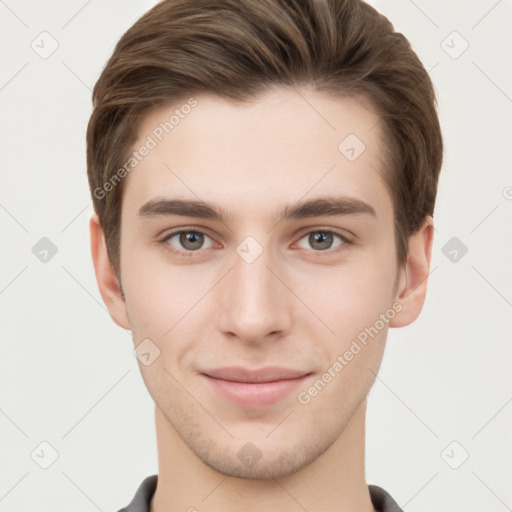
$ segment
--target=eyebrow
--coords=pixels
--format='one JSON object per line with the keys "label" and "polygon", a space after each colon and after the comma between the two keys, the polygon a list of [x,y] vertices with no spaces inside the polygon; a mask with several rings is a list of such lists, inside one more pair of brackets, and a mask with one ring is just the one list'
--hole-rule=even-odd
{"label": "eyebrow", "polygon": [[[281,220],[299,220],[304,218],[328,216],[338,216],[364,214],[377,217],[375,210],[371,205],[359,199],[341,196],[326,196],[287,205],[278,212]],[[182,216],[216,220],[226,224],[232,219],[232,215],[228,214],[225,210],[214,204],[198,200],[164,199],[155,198],[145,203],[138,211],[138,217],[142,218],[166,216]]]}

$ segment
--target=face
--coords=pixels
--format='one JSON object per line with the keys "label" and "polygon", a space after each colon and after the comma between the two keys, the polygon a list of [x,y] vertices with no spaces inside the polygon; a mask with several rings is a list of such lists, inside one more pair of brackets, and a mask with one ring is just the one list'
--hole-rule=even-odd
{"label": "face", "polygon": [[[141,125],[137,149],[150,137],[157,143],[127,177],[122,209],[121,248],[121,278],[127,317],[136,347],[143,341],[151,348],[148,365],[138,362],[145,382],[159,410],[189,448],[207,465],[228,475],[255,478],[288,476],[312,462],[333,444],[366,397],[381,363],[389,321],[396,311],[395,280],[397,276],[392,202],[383,180],[383,151],[379,119],[360,98],[335,99],[305,88],[295,92],[277,87],[251,104],[237,105],[209,95],[195,96],[197,103],[160,142],[154,132],[180,105],[154,111]],[[248,462],[247,455],[259,458],[257,465]],[[202,208],[189,202],[202,201]]]}

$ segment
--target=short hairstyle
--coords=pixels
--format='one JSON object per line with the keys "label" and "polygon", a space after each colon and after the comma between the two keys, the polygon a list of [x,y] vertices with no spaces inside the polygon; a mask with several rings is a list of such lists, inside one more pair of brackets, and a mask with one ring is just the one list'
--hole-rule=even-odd
{"label": "short hairstyle", "polygon": [[164,0],[145,13],[120,39],[93,89],[93,110],[87,127],[87,171],[94,207],[105,235],[108,254],[116,275],[120,279],[120,248],[121,210],[126,163],[137,139],[141,122],[150,112],[191,95],[205,93],[242,103],[256,99],[272,86],[294,87],[304,85],[333,96],[369,99],[381,120],[386,158],[383,177],[393,203],[396,256],[400,266],[407,261],[408,238],[420,229],[427,215],[433,215],[439,174],[443,157],[443,144],[434,89],[430,77],[406,38],[396,31],[388,19],[362,0]]}

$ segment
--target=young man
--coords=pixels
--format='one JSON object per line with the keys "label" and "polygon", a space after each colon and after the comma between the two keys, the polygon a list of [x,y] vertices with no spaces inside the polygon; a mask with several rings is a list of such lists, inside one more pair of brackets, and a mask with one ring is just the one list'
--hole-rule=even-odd
{"label": "young man", "polygon": [[117,45],[94,89],[94,107],[87,133],[88,174],[95,211],[90,223],[93,260],[100,292],[116,324],[131,331],[142,377],[155,403],[159,472],[143,481],[126,512],[223,511],[400,511],[399,506],[383,488],[365,482],[364,447],[366,400],[382,360],[388,328],[408,325],[418,317],[425,299],[433,236],[433,211],[442,156],[442,141],[431,80],[405,38],[381,15],[360,0],[167,0],[156,5],[129,29]]}

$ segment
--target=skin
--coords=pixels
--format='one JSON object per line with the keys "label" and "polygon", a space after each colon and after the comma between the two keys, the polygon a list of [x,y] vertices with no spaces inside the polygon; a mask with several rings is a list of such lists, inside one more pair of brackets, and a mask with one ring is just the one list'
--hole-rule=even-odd
{"label": "skin", "polygon": [[[408,262],[400,269],[396,262],[392,201],[380,174],[385,173],[380,119],[362,98],[335,99],[311,89],[274,88],[251,104],[237,105],[214,96],[197,95],[198,106],[142,160],[126,179],[122,209],[120,278],[125,300],[106,252],[104,236],[95,214],[90,221],[92,253],[99,290],[115,323],[132,331],[135,346],[148,337],[161,353],[148,367],[139,361],[140,372],[154,401],[159,467],[158,485],[151,504],[151,512],[196,510],[214,512],[278,510],[283,511],[373,511],[364,472],[364,442],[367,396],[382,360],[388,328],[408,325],[419,316],[425,298],[433,237],[433,220],[428,216],[423,227],[409,240]],[[257,408],[239,406],[223,398],[199,374],[200,370],[236,365],[252,369],[276,365],[312,372],[311,380],[273,405]],[[282,220],[279,213],[286,204],[335,193],[370,203],[376,214],[329,215],[296,220]],[[142,205],[153,198],[199,199],[217,204],[232,216],[227,222],[178,216],[141,217],[136,214]],[[308,389],[350,346],[357,336],[393,306],[400,303],[401,309],[308,404],[299,403],[296,392]],[[155,127],[173,113],[175,105],[156,110],[140,124],[138,148]],[[352,132],[365,142],[366,150],[352,163],[338,149],[339,143]],[[247,236],[253,236],[264,252],[250,264],[235,251]],[[203,244],[183,246],[178,236],[163,240],[173,230],[180,228],[205,232]],[[334,236],[330,248],[324,250],[307,235],[324,229],[344,235],[351,243]],[[241,462],[236,453],[250,441],[262,456],[252,467]],[[192,257],[170,253],[168,247],[184,252],[196,252]]]}

